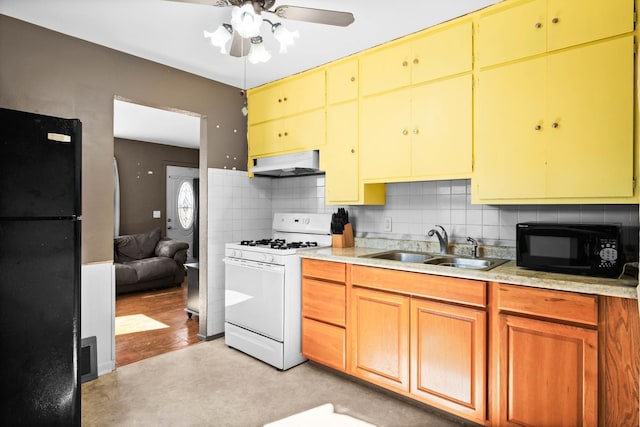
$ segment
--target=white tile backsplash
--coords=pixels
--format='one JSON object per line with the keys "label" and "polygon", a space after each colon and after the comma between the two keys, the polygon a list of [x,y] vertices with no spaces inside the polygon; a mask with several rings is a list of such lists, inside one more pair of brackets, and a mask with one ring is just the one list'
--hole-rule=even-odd
{"label": "white tile backsplash", "polygon": [[[436,224],[444,225],[453,243],[466,243],[466,236],[474,237],[483,245],[515,247],[515,225],[519,222],[531,221],[548,222],[600,223],[609,222],[619,223],[631,230],[625,230],[625,240],[637,248],[638,205],[474,205],[470,203],[471,180],[445,180],[437,181],[387,184],[387,197],[385,206],[346,206],[353,221],[355,233],[359,237],[417,240],[427,239],[426,232]],[[334,212],[339,206],[325,206],[324,201],[324,177],[311,176],[272,179],[272,212]],[[383,217],[392,217],[392,232],[383,232]],[[293,188],[306,188],[312,191],[294,192]]]}

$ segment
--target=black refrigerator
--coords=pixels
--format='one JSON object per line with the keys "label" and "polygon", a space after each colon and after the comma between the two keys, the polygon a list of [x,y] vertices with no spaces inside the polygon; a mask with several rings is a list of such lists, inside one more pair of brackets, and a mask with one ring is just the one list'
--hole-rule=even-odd
{"label": "black refrigerator", "polygon": [[59,426],[80,426],[80,271],[81,151],[82,135],[81,122],[76,119],[65,119],[0,108],[0,362],[0,425]]}

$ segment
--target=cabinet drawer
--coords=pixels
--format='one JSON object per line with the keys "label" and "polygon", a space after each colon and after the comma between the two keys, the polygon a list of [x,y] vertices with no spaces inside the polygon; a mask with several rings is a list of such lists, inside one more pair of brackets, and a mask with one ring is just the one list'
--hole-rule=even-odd
{"label": "cabinet drawer", "polygon": [[596,326],[598,317],[597,310],[597,297],[568,292],[540,289],[502,284],[498,284],[498,306],[500,310],[531,315]]}
{"label": "cabinet drawer", "polygon": [[393,270],[360,266],[354,266],[352,272],[352,284],[370,288],[402,293],[434,299],[470,305],[480,307],[486,307],[487,295],[487,286],[486,282],[433,275],[421,273],[401,272]]}
{"label": "cabinet drawer", "polygon": [[325,282],[305,277],[302,282],[302,316],[315,319],[341,326],[345,326],[345,286],[340,284]]}
{"label": "cabinet drawer", "polygon": [[345,358],[345,350],[346,338],[345,329],[340,327],[330,325],[307,318],[302,318],[302,352],[304,356],[310,359],[343,371],[346,369]]}
{"label": "cabinet drawer", "polygon": [[304,259],[302,262],[302,274],[306,277],[312,277],[327,280],[344,283],[346,279],[346,265],[342,263],[309,259]]}

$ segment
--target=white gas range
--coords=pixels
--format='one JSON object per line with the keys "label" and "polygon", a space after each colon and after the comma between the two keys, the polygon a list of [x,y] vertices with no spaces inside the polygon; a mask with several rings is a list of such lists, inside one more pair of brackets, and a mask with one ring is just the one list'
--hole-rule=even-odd
{"label": "white gas range", "polygon": [[285,370],[307,360],[301,355],[301,260],[299,253],[307,249],[331,246],[331,214],[312,214],[276,213],[273,219],[272,238],[225,244],[225,343],[282,370]]}

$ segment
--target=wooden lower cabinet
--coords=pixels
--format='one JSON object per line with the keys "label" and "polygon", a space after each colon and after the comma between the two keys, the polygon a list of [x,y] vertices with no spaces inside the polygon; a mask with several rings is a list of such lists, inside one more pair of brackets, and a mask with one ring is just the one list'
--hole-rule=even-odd
{"label": "wooden lower cabinet", "polygon": [[509,315],[500,315],[499,323],[500,327],[499,373],[500,407],[499,425],[567,427],[597,425],[597,371],[598,365],[597,334],[595,330]]}
{"label": "wooden lower cabinet", "polygon": [[412,395],[424,402],[480,423],[486,419],[486,363],[487,359],[486,330],[486,313],[482,310],[420,299],[412,298],[411,305],[411,321],[410,390]]}
{"label": "wooden lower cabinet", "polygon": [[409,392],[409,317],[410,297],[402,295],[355,287],[352,291],[351,312],[351,322],[350,327],[352,339],[350,351],[352,373],[359,377],[386,387],[406,392]]}
{"label": "wooden lower cabinet", "polygon": [[346,264],[340,263],[305,259],[302,263],[302,354],[309,359],[341,371],[346,370],[346,269]]}
{"label": "wooden lower cabinet", "polygon": [[492,287],[493,314],[494,324],[492,348],[493,384],[493,424],[508,426],[572,427],[598,425],[598,297],[552,290],[537,289],[496,283]]}

